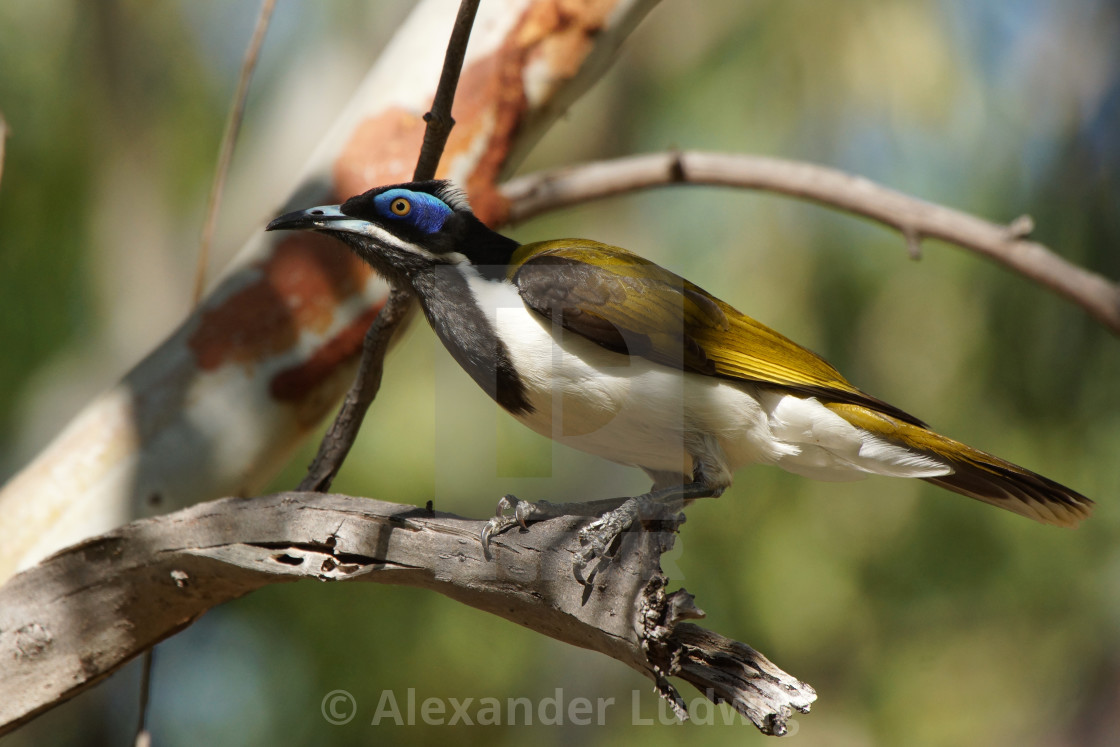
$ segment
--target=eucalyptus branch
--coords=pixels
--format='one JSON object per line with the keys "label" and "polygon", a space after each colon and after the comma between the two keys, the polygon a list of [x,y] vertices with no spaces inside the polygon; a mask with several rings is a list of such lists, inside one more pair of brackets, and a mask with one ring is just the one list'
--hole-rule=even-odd
{"label": "eucalyptus branch", "polygon": [[[380,387],[385,355],[391,340],[412,315],[415,304],[410,292],[394,287],[375,321],[366,332],[357,375],[346,395],[334,422],[321,442],[315,457],[299,487],[303,490],[327,491],[353,444],[366,414]],[[424,117],[426,124],[424,139],[413,176],[414,180],[425,180],[433,178],[454,122],[451,111],[471,31],[480,0],[462,0],[449,41],[439,81],[431,109]]]}
{"label": "eucalyptus branch", "polygon": [[672,546],[679,517],[670,516],[647,529],[625,533],[616,560],[602,564],[594,587],[579,585],[570,569],[580,518],[566,517],[536,524],[531,532],[513,532],[495,537],[487,560],[478,537],[485,523],[410,506],[322,493],[285,493],[248,499],[227,498],[128,525],[60,551],[0,586],[0,660],[6,662],[0,684],[0,736],[96,683],[147,648],[186,627],[212,607],[268,585],[307,578],[321,581],[385,583],[431,589],[472,607],[499,615],[552,638],[608,655],[649,677],[683,719],[683,700],[667,678],[681,677],[715,702],[727,702],[767,733],[782,734],[793,711],[807,711],[816,696],[811,687],[779,669],[754,649],[683,621],[703,616],[685,590],[668,593],[659,557]]}
{"label": "eucalyptus branch", "polygon": [[562,168],[512,179],[501,188],[509,203],[509,220],[522,221],[547,211],[636,190],[682,183],[726,186],[777,192],[869,218],[902,232],[911,256],[920,256],[920,242],[925,238],[941,239],[994,260],[1076,303],[1111,331],[1120,336],[1120,284],[1069,262],[1043,245],[1026,239],[1034,224],[1024,215],[1004,226],[950,208],[917,199],[846,172],[807,163],[766,157],[712,152],[686,151],[641,155]]}

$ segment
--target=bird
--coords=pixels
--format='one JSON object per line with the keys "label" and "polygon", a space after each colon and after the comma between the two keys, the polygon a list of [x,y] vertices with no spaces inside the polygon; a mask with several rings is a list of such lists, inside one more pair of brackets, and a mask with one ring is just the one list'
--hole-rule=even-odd
{"label": "bird", "polygon": [[[501,408],[530,429],[574,448],[644,471],[654,481],[648,493],[617,500],[607,511],[588,511],[599,517],[580,533],[581,547],[573,559],[576,578],[586,583],[588,564],[607,555],[613,541],[636,521],[725,492],[738,468],[762,463],[819,480],[850,480],[872,475],[919,479],[1046,524],[1072,528],[1089,515],[1094,502],[1075,491],[1027,469],[938,433],[916,417],[857,388],[822,358],[678,275],[628,250],[585,239],[559,239],[522,244],[491,229],[475,216],[463,192],[446,179],[379,186],[340,203],[286,213],[269,223],[266,230],[312,230],[338,238],[391,283],[414,294],[429,324],[452,357]],[[481,536],[485,550],[493,536],[516,524],[562,513],[581,513],[574,503],[525,502],[506,495]]]}

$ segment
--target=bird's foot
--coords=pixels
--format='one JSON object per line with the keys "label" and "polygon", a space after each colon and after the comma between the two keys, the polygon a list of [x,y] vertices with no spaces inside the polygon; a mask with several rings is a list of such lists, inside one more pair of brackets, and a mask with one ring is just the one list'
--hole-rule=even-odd
{"label": "bird's foot", "polygon": [[[510,493],[499,499],[494,517],[488,521],[481,534],[481,540],[484,552],[489,558],[489,547],[491,538],[502,533],[515,526],[519,526],[523,529],[527,529],[527,523],[557,516],[564,515],[562,511],[558,511],[558,506],[547,501],[530,502],[521,500]],[[512,516],[505,513],[512,508]]]}
{"label": "bird's foot", "polygon": [[[604,499],[587,502],[563,503],[555,503],[545,500],[531,502],[520,500],[510,493],[499,499],[494,517],[490,519],[482,530],[481,537],[484,553],[489,558],[489,546],[492,538],[516,526],[526,529],[528,523],[557,517],[574,516],[601,517],[604,513],[618,508],[629,499],[619,498]],[[512,509],[512,515],[507,513]]]}
{"label": "bird's foot", "polygon": [[697,482],[691,484],[660,489],[634,497],[605,499],[578,503],[554,503],[543,500],[535,502],[523,501],[512,495],[503,496],[498,502],[495,516],[488,521],[481,534],[484,555],[489,558],[489,546],[492,538],[516,526],[526,529],[528,522],[564,516],[589,516],[597,518],[578,532],[580,547],[573,556],[573,573],[580,584],[587,585],[593,580],[597,569],[586,572],[588,565],[600,559],[610,559],[608,552],[618,537],[637,521],[663,520],[679,514],[685,503],[699,497],[709,496],[719,492],[710,486]]}
{"label": "bird's foot", "polygon": [[678,491],[659,491],[625,499],[618,507],[603,514],[579,532],[580,550],[573,556],[573,572],[578,582],[586,586],[592,582],[598,570],[598,562],[589,574],[586,570],[589,564],[601,560],[609,561],[614,558],[608,552],[617,539],[637,521],[664,519],[679,512],[683,506],[683,499]]}

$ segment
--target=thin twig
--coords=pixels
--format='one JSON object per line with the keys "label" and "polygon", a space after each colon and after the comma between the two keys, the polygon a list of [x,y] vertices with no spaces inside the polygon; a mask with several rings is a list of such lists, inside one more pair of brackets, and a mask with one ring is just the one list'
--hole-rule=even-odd
{"label": "thin twig", "polygon": [[520,177],[505,184],[501,192],[510,202],[510,221],[522,221],[546,211],[642,189],[678,183],[717,185],[777,192],[870,218],[900,231],[906,239],[912,257],[922,238],[937,238],[981,254],[1033,280],[1076,303],[1115,334],[1120,335],[1120,285],[1068,261],[1046,247],[1024,238],[1032,225],[1028,217],[1021,217],[1004,226],[946,207],[923,201],[845,172],[807,163],[757,156],[693,151],[642,155],[563,168]]}
{"label": "thin twig", "polygon": [[470,35],[480,0],[462,0],[449,41],[441,74],[431,109],[424,117],[426,125],[423,143],[413,178],[415,182],[434,178],[449,135],[455,123],[452,114],[452,107]]}
{"label": "thin twig", "polygon": [[9,133],[9,129],[6,121],[2,113],[0,113],[0,177],[2,177],[4,162],[6,140]]}
{"label": "thin twig", "polygon": [[203,296],[210,253],[220,203],[238,134],[243,120],[248,87],[259,56],[260,50],[276,0],[263,0],[254,31],[244,57],[234,97],[223,135],[219,156],[207,204],[205,221],[199,247],[193,296],[193,301],[196,306]]}
{"label": "thin twig", "polygon": [[[405,322],[411,317],[415,303],[410,292],[394,287],[375,321],[365,335],[357,376],[346,396],[333,424],[321,442],[315,458],[300,485],[301,490],[327,491],[353,444],[368,409],[379,389],[383,371],[384,357],[390,342]],[[471,31],[480,0],[462,0],[449,41],[440,78],[431,109],[424,117],[427,124],[422,147],[414,173],[414,180],[433,179],[454,121],[451,116],[451,110]]]}
{"label": "thin twig", "polygon": [[139,713],[136,737],[134,741],[134,747],[151,747],[151,734],[147,726],[151,687],[151,676],[154,660],[154,646],[145,650],[142,662],[142,671],[140,687],[140,696]]}

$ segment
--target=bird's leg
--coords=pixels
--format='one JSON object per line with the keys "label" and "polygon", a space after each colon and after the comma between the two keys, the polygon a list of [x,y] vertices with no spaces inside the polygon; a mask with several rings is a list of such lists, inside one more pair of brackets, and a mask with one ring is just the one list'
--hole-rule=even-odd
{"label": "bird's leg", "polygon": [[586,586],[594,577],[595,570],[585,576],[585,570],[589,563],[599,558],[606,557],[608,550],[617,538],[637,521],[644,521],[665,518],[678,512],[689,502],[698,498],[718,496],[725,486],[714,485],[701,477],[690,483],[652,490],[644,494],[624,499],[618,507],[608,511],[579,532],[581,548],[573,557],[573,571],[577,581]]}
{"label": "bird's leg", "polygon": [[644,469],[654,482],[650,492],[624,500],[618,507],[608,511],[579,532],[581,548],[573,557],[573,572],[579,583],[587,585],[595,574],[595,570],[585,576],[585,570],[590,562],[606,556],[608,550],[620,534],[632,526],[634,522],[665,518],[679,512],[693,500],[706,497],[719,497],[731,483],[731,474],[721,447],[713,435],[701,433],[687,433],[684,444],[693,462],[692,482],[684,483],[680,474]]}
{"label": "bird's leg", "polygon": [[[578,502],[555,503],[547,500],[532,502],[522,500],[511,494],[507,494],[498,501],[495,514],[483,529],[481,536],[484,552],[488,553],[490,539],[516,526],[528,530],[527,523],[566,516],[600,517],[610,511],[617,509],[632,497],[619,497]],[[644,469],[653,481],[651,493],[672,486],[680,487],[687,476],[674,472],[661,472]],[[512,508],[512,514],[507,514]]]}
{"label": "bird's leg", "polygon": [[[689,434],[686,442],[694,467],[692,481],[685,483],[683,474],[645,470],[654,481],[651,491],[638,496],[569,503],[554,503],[544,500],[532,503],[507,495],[499,500],[496,513],[483,529],[481,538],[484,552],[489,558],[489,542],[492,537],[518,525],[527,530],[527,522],[565,516],[593,516],[598,518],[579,532],[580,549],[573,555],[573,573],[581,584],[587,585],[596,573],[585,574],[585,569],[594,559],[603,558],[618,536],[638,521],[663,519],[680,511],[693,500],[706,497],[718,497],[731,483],[731,477],[721,450],[713,437],[706,434]],[[513,509],[512,517],[505,514],[508,509]]]}

